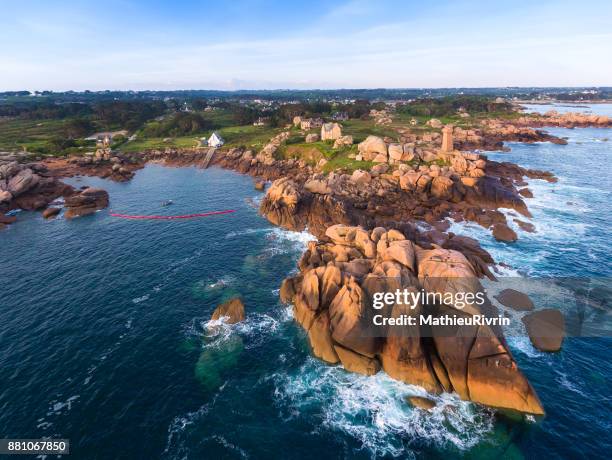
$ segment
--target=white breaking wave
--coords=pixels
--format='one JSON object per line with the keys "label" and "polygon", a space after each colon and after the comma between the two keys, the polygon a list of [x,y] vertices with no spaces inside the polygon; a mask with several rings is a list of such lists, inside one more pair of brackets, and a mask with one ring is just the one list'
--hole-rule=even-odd
{"label": "white breaking wave", "polygon": [[194,318],[185,328],[185,335],[195,337],[202,339],[202,348],[221,348],[236,337],[242,337],[245,348],[248,349],[256,347],[277,333],[282,326],[293,319],[292,311],[290,307],[280,307],[273,314],[249,312],[245,320],[234,324],[227,323],[227,317],[223,317],[218,320],[205,320],[201,318]]}
{"label": "white breaking wave", "polygon": [[560,385],[568,390],[579,394],[585,398],[588,398],[587,392],[581,390],[575,378],[571,380],[569,379],[567,374],[557,370],[555,370],[557,376],[555,379]]}
{"label": "white breaking wave", "polygon": [[150,295],[148,294],[146,294],[142,296],[137,298],[132,299],[132,302],[135,304],[137,304],[145,301],[149,299],[150,297]]}
{"label": "white breaking wave", "polygon": [[[275,386],[275,396],[283,417],[290,419],[309,415],[314,412],[320,412],[323,427],[345,433],[356,439],[375,456],[391,455],[395,457],[410,455],[409,444],[414,441],[425,442],[437,447],[452,446],[464,450],[476,445],[494,426],[494,412],[459,399],[456,395],[444,394],[436,396],[428,395],[423,388],[394,380],[382,372],[372,377],[347,372],[339,367],[329,366],[309,356],[297,375],[279,373],[272,376]],[[413,407],[404,399],[409,396],[426,396],[436,401],[436,407],[430,411],[424,411]]]}

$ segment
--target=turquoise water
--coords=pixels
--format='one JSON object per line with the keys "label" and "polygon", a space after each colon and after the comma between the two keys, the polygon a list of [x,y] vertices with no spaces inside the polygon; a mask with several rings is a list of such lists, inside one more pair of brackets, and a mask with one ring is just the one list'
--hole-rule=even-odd
{"label": "turquoise water", "polygon": [[[381,374],[371,378],[350,374],[311,358],[304,334],[292,319],[291,310],[278,303],[277,288],[294,266],[310,235],[276,229],[256,213],[261,194],[253,190],[253,179],[220,169],[168,168],[150,164],[129,183],[119,184],[89,177],[73,183],[100,185],[110,191],[112,211],[137,214],[182,214],[236,208],[235,214],[199,219],[169,222],[117,220],[105,210],[81,219],[44,221],[38,213],[18,213],[19,223],[0,233],[5,258],[0,266],[2,301],[0,307],[0,437],[69,437],[74,458],[159,458],[166,459],[237,458],[540,458],[603,458],[610,447],[610,339],[568,339],[559,355],[538,354],[525,339],[511,339],[515,355],[537,390],[549,415],[541,422],[514,422],[450,395],[441,395],[432,415],[409,407],[403,397],[424,394],[422,389],[392,380]],[[518,274],[568,276],[609,276],[610,181],[604,160],[610,158],[612,133],[608,130],[558,130],[571,139],[568,145],[512,145],[512,153],[490,155],[555,172],[561,178],[558,184],[530,181],[536,197],[529,203],[538,233],[521,235],[517,245],[500,245],[478,227],[455,224],[455,229],[482,238],[483,245]],[[245,299],[247,322],[208,329],[208,320],[217,303],[239,293]],[[160,203],[169,198],[176,204],[163,208]]]}

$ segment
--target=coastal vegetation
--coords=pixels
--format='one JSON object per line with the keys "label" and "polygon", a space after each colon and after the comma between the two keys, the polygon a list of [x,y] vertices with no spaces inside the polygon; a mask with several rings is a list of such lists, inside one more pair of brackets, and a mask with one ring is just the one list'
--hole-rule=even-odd
{"label": "coastal vegetation", "polygon": [[[355,147],[334,148],[326,142],[306,143],[305,136],[319,133],[320,128],[304,129],[293,125],[294,117],[327,121],[339,119],[343,135],[352,136],[355,145],[372,135],[398,143],[401,132],[409,132],[419,136],[439,133],[442,125],[450,124],[465,130],[477,129],[489,119],[510,120],[518,119],[521,115],[507,97],[514,92],[505,89],[496,91],[442,90],[367,90],[251,92],[178,91],[174,92],[111,92],[55,93],[46,91],[33,94],[26,92],[0,93],[0,151],[21,152],[34,156],[52,156],[83,155],[96,149],[95,134],[122,131],[122,136],[113,135],[111,147],[129,153],[152,149],[179,148],[194,148],[201,144],[200,140],[216,132],[224,139],[226,148],[242,147],[259,151],[272,138],[290,126],[290,137],[281,143],[277,156],[303,159],[308,162],[323,158],[328,162],[325,171],[341,166],[350,170],[362,166],[354,159]],[[392,103],[381,101],[382,95],[396,99]],[[438,126],[429,122],[433,117],[439,121]],[[377,114],[386,113],[384,121]],[[558,92],[567,95],[572,91]],[[540,97],[545,93],[535,91]],[[598,94],[606,94],[603,88]]]}

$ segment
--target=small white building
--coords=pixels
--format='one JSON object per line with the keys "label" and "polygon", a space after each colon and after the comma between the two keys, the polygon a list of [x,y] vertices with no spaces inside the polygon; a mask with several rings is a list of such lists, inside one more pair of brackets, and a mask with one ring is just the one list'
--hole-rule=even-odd
{"label": "small white building", "polygon": [[213,132],[208,140],[208,145],[209,147],[213,147],[215,148],[220,147],[224,144],[224,140],[223,139],[217,132]]}

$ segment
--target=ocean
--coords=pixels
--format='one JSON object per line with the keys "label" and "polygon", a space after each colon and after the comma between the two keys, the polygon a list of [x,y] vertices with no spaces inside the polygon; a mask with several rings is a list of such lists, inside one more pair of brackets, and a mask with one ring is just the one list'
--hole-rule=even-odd
{"label": "ocean", "polygon": [[[513,353],[540,396],[548,415],[541,421],[512,419],[449,394],[437,396],[438,405],[431,414],[408,406],[405,396],[426,394],[423,389],[392,380],[382,373],[372,378],[353,374],[311,358],[305,334],[293,320],[290,308],[279,303],[277,291],[283,278],[292,272],[311,235],[277,229],[256,212],[263,193],[254,190],[252,178],[221,169],[171,168],[150,164],[126,184],[95,178],[72,178],[71,184],[101,186],[110,192],[111,208],[76,220],[44,220],[39,213],[18,212],[19,222],[0,233],[2,247],[0,319],[0,438],[68,438],[71,443],[71,457],[93,459],[352,458],[605,458],[611,449],[610,338],[568,337],[560,354],[538,353],[524,337],[509,337]],[[504,267],[500,272],[516,277],[584,277],[604,279],[612,274],[609,255],[612,129],[548,129],[554,134],[568,138],[568,145],[510,143],[511,153],[493,152],[488,157],[555,172],[560,182],[528,181],[536,197],[527,200],[537,233],[520,232],[517,244],[497,243],[486,230],[472,224],[453,223],[452,231],[477,237]],[[209,328],[209,318],[217,304],[239,294],[246,304],[247,320],[237,325]],[[176,221],[135,221],[111,217],[110,211],[127,214],[186,214],[235,208],[234,214]],[[588,311],[596,321],[609,321],[609,315]],[[172,199],[174,205],[161,208],[161,201]],[[595,105],[593,111],[610,110],[610,106]]]}

